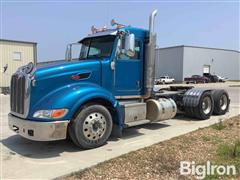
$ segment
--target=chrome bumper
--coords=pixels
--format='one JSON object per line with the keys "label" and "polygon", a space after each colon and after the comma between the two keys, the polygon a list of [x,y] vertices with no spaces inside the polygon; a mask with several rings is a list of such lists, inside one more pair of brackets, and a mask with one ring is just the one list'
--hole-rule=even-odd
{"label": "chrome bumper", "polygon": [[12,115],[13,114],[9,114],[8,116],[8,120],[9,128],[20,135],[28,139],[29,139],[37,141],[52,141],[57,140],[66,139],[67,131],[67,127],[69,122],[68,120],[64,121],[44,122],[39,122],[27,120],[22,119]]}

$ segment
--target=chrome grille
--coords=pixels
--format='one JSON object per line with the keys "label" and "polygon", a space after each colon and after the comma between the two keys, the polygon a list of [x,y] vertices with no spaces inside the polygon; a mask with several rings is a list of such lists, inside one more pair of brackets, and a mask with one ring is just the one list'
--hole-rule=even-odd
{"label": "chrome grille", "polygon": [[11,79],[10,97],[11,107],[11,112],[12,112],[23,115],[25,112],[25,104],[26,86],[26,78],[23,74],[19,73],[17,73],[13,75]]}

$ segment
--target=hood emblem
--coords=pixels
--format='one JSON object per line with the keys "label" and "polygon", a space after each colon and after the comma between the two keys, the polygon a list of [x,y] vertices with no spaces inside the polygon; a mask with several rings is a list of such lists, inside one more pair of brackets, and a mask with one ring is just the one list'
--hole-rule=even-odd
{"label": "hood emblem", "polygon": [[89,72],[87,73],[81,73],[76,75],[72,75],[71,78],[72,80],[76,80],[85,79],[89,78],[91,73]]}

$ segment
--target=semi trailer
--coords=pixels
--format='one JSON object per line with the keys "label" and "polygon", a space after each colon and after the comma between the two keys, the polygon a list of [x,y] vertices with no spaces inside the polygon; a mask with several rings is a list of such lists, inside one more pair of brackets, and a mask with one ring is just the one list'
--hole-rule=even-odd
{"label": "semi trailer", "polygon": [[[225,90],[217,89],[172,86],[155,91],[153,91],[155,75],[155,58],[156,36],[154,29],[157,10],[155,10],[150,14],[148,30],[122,25],[113,20],[111,21],[112,29],[91,27],[92,32],[78,42],[67,45],[66,56],[67,61],[40,66],[30,63],[18,69],[11,79],[11,85],[10,100],[11,110],[9,114],[8,119],[10,129],[26,138],[37,141],[50,141],[69,138],[78,146],[84,149],[96,148],[106,143],[111,134],[121,137],[124,128],[171,119],[180,113],[198,120],[204,120],[210,118],[211,114],[222,115],[228,111],[230,102],[228,94]],[[73,47],[81,45],[77,58],[73,57]]]}

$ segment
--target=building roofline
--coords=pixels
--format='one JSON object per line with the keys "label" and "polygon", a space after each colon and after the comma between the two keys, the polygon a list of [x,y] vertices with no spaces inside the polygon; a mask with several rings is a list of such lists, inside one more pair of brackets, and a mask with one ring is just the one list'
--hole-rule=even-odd
{"label": "building roofline", "polygon": [[217,50],[228,51],[240,53],[240,51],[228,49],[220,48],[205,47],[197,46],[183,45],[176,45],[178,46],[174,46],[159,48],[155,48],[158,49],[166,49],[177,48],[186,47],[195,48],[206,49]]}
{"label": "building roofline", "polygon": [[158,50],[166,49],[179,48],[184,47],[184,45],[178,45],[176,46],[163,47],[160,48],[160,47],[155,48]]}
{"label": "building roofline", "polygon": [[36,46],[37,42],[24,41],[16,40],[2,39],[0,39],[0,41],[8,42],[19,43],[31,44],[35,44]]}

